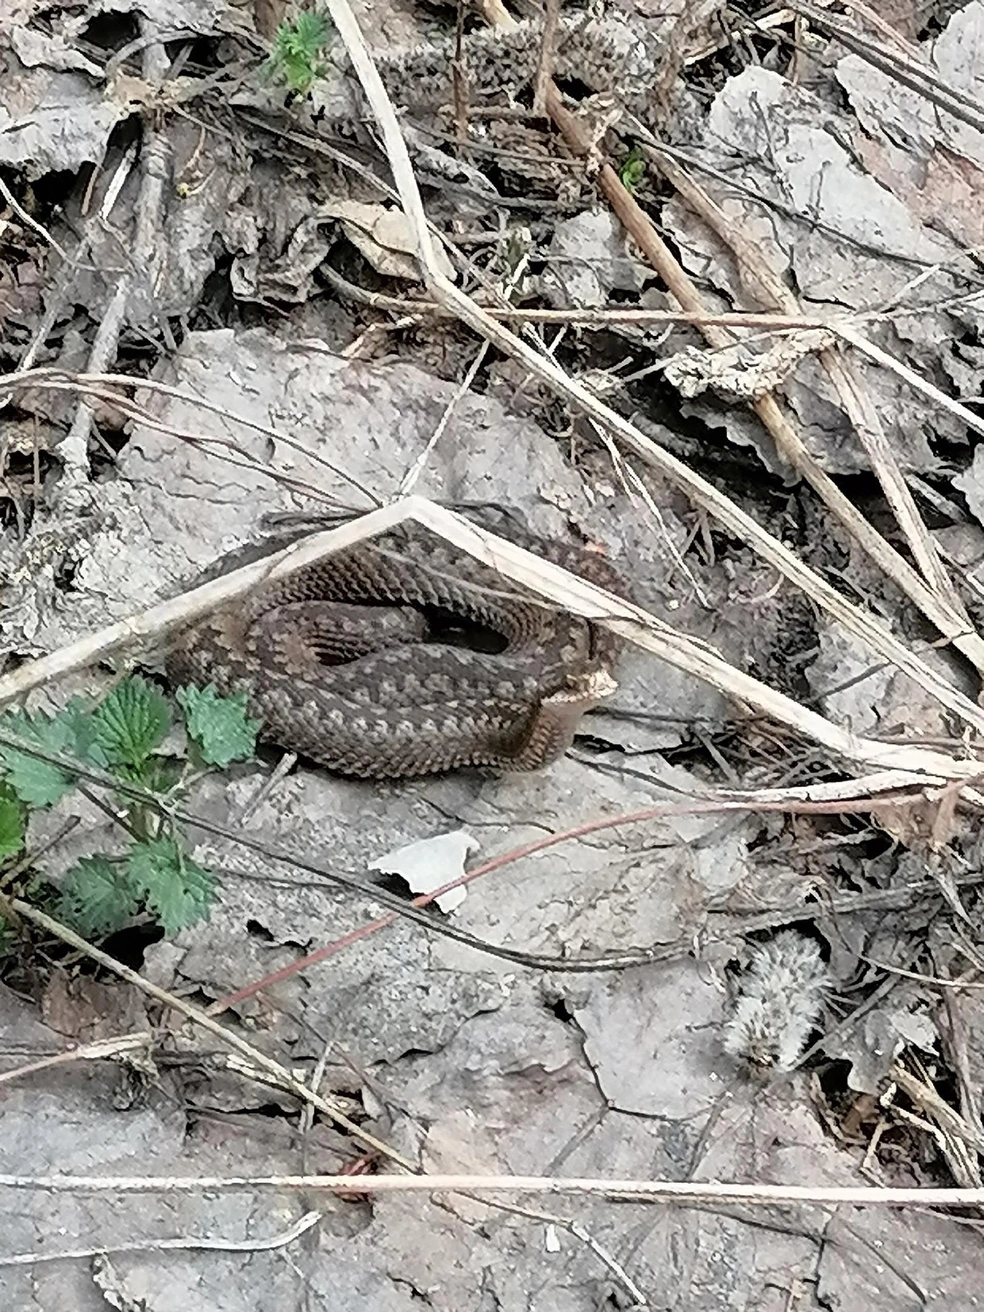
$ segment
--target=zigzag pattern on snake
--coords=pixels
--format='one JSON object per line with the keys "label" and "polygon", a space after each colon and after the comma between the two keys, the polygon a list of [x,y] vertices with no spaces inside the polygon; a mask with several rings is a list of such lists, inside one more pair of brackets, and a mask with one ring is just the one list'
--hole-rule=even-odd
{"label": "zigzag pattern on snake", "polygon": [[[175,683],[213,684],[222,696],[246,691],[250,713],[263,721],[261,737],[342,774],[366,778],[405,778],[472,766],[512,771],[538,770],[565,753],[584,713],[613,691],[619,644],[610,631],[552,608],[418,525],[406,525],[305,567],[214,612],[178,636],[167,658],[168,675]],[[521,545],[612,591],[625,591],[610,563],[585,549],[509,533]]]}

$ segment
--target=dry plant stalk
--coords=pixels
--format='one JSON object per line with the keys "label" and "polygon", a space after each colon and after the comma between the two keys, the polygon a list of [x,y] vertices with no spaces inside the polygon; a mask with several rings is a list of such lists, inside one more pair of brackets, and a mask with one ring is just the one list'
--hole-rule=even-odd
{"label": "dry plant stalk", "polygon": [[543,9],[544,19],[542,27],[540,48],[534,86],[534,112],[541,115],[544,111],[546,102],[547,89],[552,79],[552,72],[555,59],[561,0],[543,0]]}
{"label": "dry plant stalk", "polygon": [[156,639],[179,624],[191,621],[262,583],[279,578],[319,559],[323,556],[394,526],[406,517],[405,503],[395,503],[337,528],[313,535],[278,552],[129,618],[119,621],[45,656],[28,663],[0,678],[0,705],[33,689],[101,659],[120,648]]}
{"label": "dry plant stalk", "polygon": [[[421,199],[398,121],[347,0],[329,0],[328,8],[378,122],[397,189],[415,239],[422,275],[431,296],[565,397],[624,441],[631,450],[653,465],[735,535],[745,541],[866,644],[910,676],[940,702],[954,709],[979,730],[984,723],[981,709],[933,672],[872,615],[854,606],[732,502],[609,407],[593,393],[500,324],[444,277],[436,262]],[[754,686],[760,708],[766,700],[780,719],[830,746],[835,737],[850,759],[874,760],[854,736],[760,684]],[[599,184],[635,240],[656,238],[638,206],[622,186],[610,165],[602,162],[598,174]],[[561,102],[555,85],[547,88],[547,107],[570,141],[582,140],[585,132]],[[979,773],[978,763],[945,757],[949,777],[969,780]],[[485,10],[505,26],[515,22],[496,0],[486,0]],[[689,294],[668,263],[671,291]],[[735,684],[747,678],[732,669],[728,678]],[[919,754],[919,749],[898,749]]]}
{"label": "dry plant stalk", "polygon": [[[435,532],[489,566],[571,612],[603,624],[678,668],[694,673],[734,699],[787,724],[845,758],[905,773],[896,780],[901,787],[920,779],[924,784],[971,783],[981,772],[979,763],[925,748],[887,744],[857,736],[732,666],[713,650],[675,630],[644,610],[419,496],[409,496],[341,526],[307,538],[287,548],[88,636],[23,666],[0,679],[0,704],[135,642],[147,642],[266,581],[280,578],[307,564],[410,519]],[[952,690],[925,667],[943,700]]]}
{"label": "dry plant stalk", "polygon": [[[974,630],[958,592],[922,520],[874,408],[840,351],[826,345],[817,353],[866,451],[923,577],[869,524],[835,482],[822,470],[771,395],[754,402],[753,407],[772,437],[781,456],[809,482],[823,501],[876,564],[899,586],[930,620],[984,674],[984,642]],[[691,208],[731,250],[761,303],[791,317],[800,311],[794,296],[764,261],[759,250],[678,163],[652,144],[643,148]],[[736,339],[705,325],[700,330],[714,349],[733,344]],[[693,305],[701,304],[698,292],[693,287]]]}
{"label": "dry plant stalk", "polygon": [[[910,54],[899,48],[897,32],[893,34],[896,44],[882,43],[864,34],[851,24],[806,0],[792,0],[790,8],[831,34],[847,48],[874,67],[892,77],[900,84],[922,95],[937,107],[979,131],[984,131],[984,111],[978,99],[943,82],[935,68],[918,49]],[[857,10],[877,19],[874,10],[858,4]]]}
{"label": "dry plant stalk", "polygon": [[609,1200],[683,1205],[740,1203],[766,1207],[793,1206],[981,1207],[984,1203],[984,1188],[844,1186],[809,1186],[678,1181],[657,1179],[458,1174],[408,1175],[391,1174],[361,1175],[173,1176],[34,1175],[0,1174],[0,1188],[43,1190],[83,1194],[192,1193],[219,1190],[249,1190],[259,1193],[288,1191],[353,1192],[380,1194],[429,1192],[508,1193],[601,1198]]}
{"label": "dry plant stalk", "polygon": [[141,991],[209,1032],[222,1043],[247,1059],[252,1066],[274,1078],[276,1084],[292,1093],[306,1103],[314,1106],[362,1144],[411,1171],[417,1169],[405,1157],[352,1122],[329,1100],[312,1090],[284,1066],[241,1038],[239,1034],[221,1024],[199,1007],[163,989],[100,949],[95,947],[68,927],[20,899],[11,899],[10,906],[20,916],[116,974]]}

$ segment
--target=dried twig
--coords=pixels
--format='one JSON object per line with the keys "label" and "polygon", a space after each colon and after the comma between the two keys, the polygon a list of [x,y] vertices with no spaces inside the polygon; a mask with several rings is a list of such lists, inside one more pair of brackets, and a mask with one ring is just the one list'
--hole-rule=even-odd
{"label": "dried twig", "polygon": [[[769,314],[738,312],[721,313],[647,309],[626,305],[580,308],[530,308],[497,303],[487,304],[481,299],[481,304],[493,318],[505,321],[560,324],[603,330],[618,324],[641,326],[691,324],[782,332],[810,329],[836,331],[836,320],[802,315]],[[326,265],[320,272],[331,285],[343,295],[371,308],[406,314],[426,314],[438,317],[453,317],[453,309],[432,300],[393,296],[369,290],[351,282]],[[847,323],[865,322],[876,315],[850,315]]]}
{"label": "dried twig", "polygon": [[653,84],[652,95],[660,121],[665,119],[671,110],[674,91],[679,87],[683,68],[697,46],[697,37],[706,33],[711,18],[721,7],[721,0],[690,0],[687,4],[679,8],[672,20],[667,23],[667,30]]}
{"label": "dried twig", "polygon": [[[203,445],[222,446],[237,449],[235,441],[208,434],[194,433],[164,426],[150,411],[129,398],[129,391],[146,392],[164,395],[215,415],[235,425],[261,434],[284,446],[295,450],[348,484],[366,498],[367,507],[380,505],[379,497],[352,475],[303,442],[282,430],[233,411],[203,396],[157,380],[109,372],[79,373],[51,365],[14,371],[2,377],[4,384],[18,390],[27,387],[49,388],[53,390],[78,391],[115,407],[140,423]],[[268,466],[253,466],[269,473]]]}
{"label": "dried twig", "polygon": [[840,324],[834,329],[840,337],[856,349],[901,378],[913,389],[956,418],[977,434],[984,435],[984,419],[959,402],[948,396],[933,384],[879,346],[867,339],[848,325]]}
{"label": "dried twig", "polygon": [[789,0],[789,7],[832,35],[846,47],[865,61],[901,84],[923,96],[939,108],[979,131],[984,131],[984,111],[979,100],[943,82],[937,71],[923,59],[908,57],[890,45],[874,40],[829,11],[801,0]]}
{"label": "dried twig", "polygon": [[0,1084],[8,1083],[49,1068],[79,1061],[105,1060],[150,1047],[153,1037],[150,1031],[139,1031],[131,1034],[82,1044],[0,1073]]}
{"label": "dried twig", "polygon": [[72,258],[68,253],[55,239],[46,228],[35,220],[20,204],[1,176],[0,178],[0,194],[12,211],[26,227],[35,233],[49,246],[56,251],[66,264],[71,264]]}
{"label": "dried twig", "polygon": [[[984,670],[984,642],[974,630],[960,597],[921,518],[874,409],[841,353],[827,346],[819,351],[819,359],[839,394],[922,573],[922,579],[901,554],[874,529],[829,475],[822,470],[792,425],[786,420],[773,397],[764,397],[752,405],[773,436],[781,455],[805,478],[871,558],[983,674]],[[651,143],[642,146],[692,209],[730,247],[761,302],[780,312],[795,315],[799,308],[793,295],[761,257],[759,249],[679,165]],[[703,334],[715,349],[732,343],[734,339],[706,326]]]}
{"label": "dried twig", "polygon": [[[711,1204],[735,1202],[761,1206],[792,1206],[978,1207],[984,1204],[984,1188],[885,1188],[873,1186],[808,1186],[676,1181],[652,1179],[443,1174],[425,1175],[378,1175],[357,1176],[358,1191],[375,1194],[434,1192],[506,1193],[605,1198],[611,1201],[645,1203]],[[352,1193],[352,1175],[178,1176],[18,1175],[0,1173],[0,1188],[65,1193],[169,1194],[248,1189],[257,1192],[313,1191]]]}
{"label": "dried twig", "polygon": [[980,1188],[981,1177],[977,1157],[984,1148],[984,1138],[953,1108],[942,1098],[931,1084],[913,1075],[899,1061],[891,1067],[890,1078],[937,1127],[943,1154],[955,1179],[966,1187]]}
{"label": "dried twig", "polygon": [[279,1085],[307,1103],[313,1103],[317,1109],[363,1144],[409,1170],[415,1170],[415,1166],[395,1150],[365,1131],[346,1116],[329,1100],[314,1092],[288,1069],[222,1025],[200,1008],[163,989],[100,949],[95,947],[68,927],[20,899],[13,899],[11,905],[19,915],[87,956],[143,992],[211,1033],[222,1043],[245,1057],[255,1067],[275,1077]]}
{"label": "dried twig", "polygon": [[239,595],[261,582],[281,577],[324,555],[399,523],[407,515],[402,503],[396,503],[342,526],[308,538],[283,550],[125,620],[116,622],[49,655],[28,663],[0,678],[0,704],[73,670],[84,667],[126,645],[159,637],[178,624],[188,622]]}
{"label": "dried twig", "polygon": [[455,41],[455,55],[451,63],[453,111],[456,139],[460,143],[464,143],[468,136],[468,115],[469,91],[463,55],[465,32],[466,0],[458,0],[457,7]]}
{"label": "dried twig", "polygon": [[[768,561],[838,619],[859,638],[904,671],[946,705],[961,707],[960,714],[980,728],[984,719],[978,707],[919,662],[872,614],[852,605],[734,503],[659,446],[558,367],[493,320],[474,301],[446,279],[435,261],[424,211],[406,147],[391,103],[346,0],[330,0],[329,9],[381,128],[384,143],[414,238],[424,278],[432,297],[457,311],[460,318],[612,431],[647,462],[655,466],[737,536],[749,543]],[[606,162],[598,171],[599,182],[638,240],[641,212]],[[550,97],[550,113],[583,145],[584,131],[553,91]],[[648,221],[642,223],[642,240],[653,234]],[[780,695],[770,689],[768,698],[773,706]],[[952,625],[954,636],[963,629],[955,618]],[[787,714],[792,710],[788,699],[782,699]]]}
{"label": "dried twig", "polygon": [[[713,799],[694,799],[679,803],[660,803],[642,810],[588,822],[525,844],[484,862],[442,886],[412,899],[410,907],[424,908],[448,892],[467,886],[491,873],[557,845],[613,829],[675,817],[751,812],[825,815],[864,812],[878,814],[911,804],[912,798],[905,795],[844,798],[823,801],[785,795],[792,790],[775,790],[770,797],[751,802],[730,791]],[[320,948],[212,1003],[207,1012],[215,1015],[340,953],[372,934],[395,923],[406,911],[391,912],[359,926]],[[617,958],[609,954],[602,959],[568,955],[551,963],[554,968],[580,971],[586,968],[622,969],[631,963],[622,952]],[[672,959],[680,954],[675,946],[668,951],[646,952],[635,964]],[[508,954],[511,960],[547,969],[544,958],[526,954]],[[497,955],[508,955],[500,948],[472,940],[472,946]],[[689,952],[692,945],[688,938],[685,951]],[[449,932],[445,924],[439,932]]]}
{"label": "dried twig", "polygon": [[322,1213],[310,1210],[285,1230],[269,1236],[238,1240],[212,1236],[184,1236],[139,1241],[129,1244],[58,1250],[43,1249],[28,1253],[0,1256],[0,1269],[21,1266],[30,1266],[57,1261],[77,1260],[126,1254],[153,1253],[169,1251],[256,1252],[273,1251],[288,1246],[317,1225],[322,1218]]}
{"label": "dried twig", "polygon": [[552,80],[559,24],[561,0],[543,0],[543,21],[537,67],[534,83],[534,99],[533,108],[535,114],[542,115],[545,111],[548,86]]}
{"label": "dried twig", "polygon": [[[90,350],[88,369],[97,374],[115,360],[119,337],[138,278],[146,278],[150,289],[161,257],[160,239],[167,182],[170,174],[170,149],[166,137],[146,122],[141,157],[141,179],[135,208],[132,252],[127,270],[121,275],[100,323]],[[60,493],[70,493],[89,482],[88,448],[92,411],[87,402],[80,401],[68,433],[59,446],[59,453],[63,462],[63,483]],[[159,78],[166,64],[165,48],[155,41],[143,50],[143,72],[148,80]]]}

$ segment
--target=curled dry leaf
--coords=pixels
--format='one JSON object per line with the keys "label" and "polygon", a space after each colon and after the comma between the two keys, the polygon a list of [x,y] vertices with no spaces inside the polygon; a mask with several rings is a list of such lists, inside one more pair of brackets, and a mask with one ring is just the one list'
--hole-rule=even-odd
{"label": "curled dry leaf", "polygon": [[[337,218],[350,241],[355,245],[376,271],[385,276],[420,281],[414,240],[404,211],[378,203],[373,204],[350,200],[339,200],[323,206],[319,212],[322,218]],[[434,251],[443,277],[456,280],[455,270],[441,247],[437,246]]]}

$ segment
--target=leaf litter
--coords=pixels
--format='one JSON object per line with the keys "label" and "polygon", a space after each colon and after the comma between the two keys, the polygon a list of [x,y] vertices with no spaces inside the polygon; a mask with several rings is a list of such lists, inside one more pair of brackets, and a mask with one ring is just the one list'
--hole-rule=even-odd
{"label": "leaf litter", "polygon": [[[244,710],[183,689],[174,705],[191,745],[173,756],[158,648],[130,681],[94,668],[35,690],[6,726],[44,751],[169,792],[187,782],[194,810],[232,835],[172,831],[123,791],[113,804],[134,835],[79,798],[73,771],[0,742],[0,873],[5,893],[60,908],[86,936],[116,931],[151,983],[217,1003],[280,971],[223,1015],[262,1051],[310,1075],[357,1120],[430,1171],[781,1182],[979,1185],[978,838],[933,792],[894,812],[809,813],[860,771],[788,727],[744,716],[716,689],[635,649],[570,756],[542,776],[496,780],[452,776],[395,788],[355,784],[306,767],[273,774]],[[4,7],[0,33],[0,354],[1,644],[8,669],[180,592],[227,554],[280,540],[302,518],[394,498],[416,466],[420,495],[457,505],[508,508],[541,534],[577,532],[612,555],[641,606],[854,733],[975,753],[976,742],[930,694],[884,662],[652,469],[604,444],[586,418],[512,358],[478,360],[476,339],[429,305],[389,173],[339,42],[285,41],[279,8],[184,1],[166,6]],[[746,406],[778,388],[810,461],[892,540],[890,483],[828,363],[845,315],[900,364],[897,371],[853,354],[849,361],[944,568],[952,568],[970,632],[978,618],[984,523],[974,428],[909,387],[905,365],[970,405],[981,388],[979,237],[981,129],[973,104],[984,7],[976,2],[886,30],[852,10],[781,21],[740,13],[741,44],[644,6],[605,16],[563,13],[553,67],[594,151],[606,153],[716,312],[798,310],[826,326],[797,337],[749,326],[710,349],[696,326],[662,320],[676,294],[598,197],[600,154],[583,162],[531,108],[539,20],[510,35],[465,23],[458,81],[450,73],[455,34],[436,13],[373,10],[374,53],[397,105],[448,276],[486,305],[556,314],[522,330],[730,496],[918,651],[937,634],[801,478]],[[570,1215],[516,1215],[464,1196],[327,1200],[314,1244],[242,1254],[193,1248],[203,1231],[234,1244],[289,1232],[302,1200],[238,1189],[201,1197],[20,1193],[0,1258],[0,1285],[10,1305],[285,1308],[301,1298],[336,1307],[613,1307],[972,1307],[976,1235],[943,1214],[813,1207],[780,1214],[578,1200]],[[149,1061],[77,1061],[5,1085],[5,1172],[257,1176],[360,1168],[354,1141],[209,1047],[206,1035],[159,1011]],[[415,893],[442,887],[483,853],[503,857],[601,816],[633,815],[659,801],[664,813],[507,860],[470,884],[452,919],[482,942],[563,958],[643,947],[654,963],[594,973],[524,968],[460,942],[405,921],[371,934],[373,878],[397,867]],[[76,1031],[133,993],[9,934],[3,937],[7,1070],[66,1043],[26,1000],[77,989]],[[724,786],[784,799],[787,814],[685,811]],[[705,210],[664,181],[652,150],[666,146],[702,186]],[[973,698],[977,686],[962,655],[921,651],[941,678]],[[55,1238],[66,1252],[117,1250],[100,1264],[48,1261]],[[359,896],[332,885],[333,869],[371,881]],[[591,330],[563,324],[565,310],[595,309]],[[301,974],[292,963],[331,942],[335,950]],[[77,370],[120,376],[77,390]]]}

